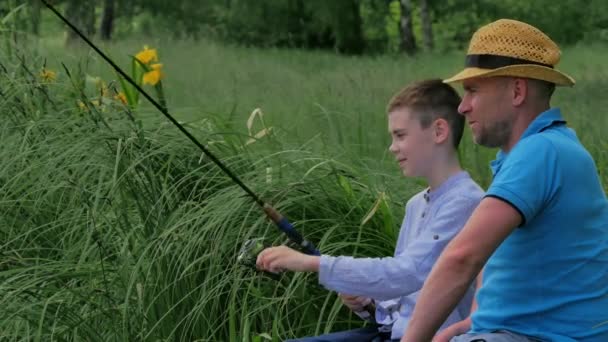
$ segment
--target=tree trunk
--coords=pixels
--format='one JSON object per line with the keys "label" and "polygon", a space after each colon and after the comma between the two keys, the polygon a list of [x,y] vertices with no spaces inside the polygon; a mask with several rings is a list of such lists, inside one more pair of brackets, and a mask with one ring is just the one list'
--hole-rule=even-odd
{"label": "tree trunk", "polygon": [[114,0],[104,0],[104,8],[101,23],[100,29],[101,39],[106,40],[110,40],[112,35],[114,18]]}
{"label": "tree trunk", "polygon": [[[95,24],[95,6],[93,2],[89,0],[70,0],[67,5],[66,12],[66,16],[70,22],[76,26],[79,30],[88,36],[91,36],[95,31],[94,22]],[[68,28],[66,42],[67,46],[79,41],[79,38],[75,32]]]}
{"label": "tree trunk", "polygon": [[434,45],[433,42],[432,24],[431,21],[430,10],[428,4],[428,0],[421,0],[420,7],[421,5],[421,16],[423,35],[423,42],[425,49],[429,51],[433,50]]}
{"label": "tree trunk", "polygon": [[417,49],[412,27],[412,19],[411,15],[412,11],[412,8],[410,0],[400,0],[401,14],[400,22],[401,42],[401,49],[409,55],[413,55]]}
{"label": "tree trunk", "polygon": [[324,6],[318,14],[325,15],[329,14],[331,19],[329,25],[335,39],[334,47],[338,52],[348,54],[360,54],[364,51],[365,45],[363,34],[362,22],[358,0],[333,0],[329,1],[318,1]]}
{"label": "tree trunk", "polygon": [[39,35],[40,30],[41,8],[41,2],[37,0],[30,0],[29,4],[31,9],[30,15],[31,21],[31,31],[35,36]]}
{"label": "tree trunk", "polygon": [[341,52],[352,54],[360,54],[364,51],[365,45],[363,34],[362,22],[359,5],[358,1],[347,0],[345,6],[345,11],[340,16],[343,20],[341,21],[339,30],[343,31],[338,36],[338,47]]}
{"label": "tree trunk", "polygon": [[95,25],[96,19],[95,15],[96,1],[82,1],[82,5],[85,6],[85,23],[86,33],[90,36],[94,35],[96,33],[96,29]]}

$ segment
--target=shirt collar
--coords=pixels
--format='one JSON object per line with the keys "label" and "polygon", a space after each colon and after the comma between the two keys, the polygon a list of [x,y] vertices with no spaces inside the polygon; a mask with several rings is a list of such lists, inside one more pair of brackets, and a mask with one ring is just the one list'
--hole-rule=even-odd
{"label": "shirt collar", "polygon": [[[543,112],[536,117],[528,126],[520,138],[519,142],[520,141],[525,138],[534,134],[539,133],[552,126],[555,124],[562,124],[566,123],[562,116],[559,108],[552,108],[548,110]],[[498,173],[502,164],[508,153],[506,153],[502,150],[498,150],[495,160],[491,161],[490,167],[494,176]]]}
{"label": "shirt collar", "polygon": [[559,108],[551,108],[537,116],[529,125],[520,138],[520,140],[528,136],[541,132],[547,128],[555,124],[562,123],[566,123],[562,116]]}
{"label": "shirt collar", "polygon": [[431,202],[440,197],[444,193],[454,186],[453,185],[463,179],[470,177],[467,171],[461,171],[451,176],[445,181],[437,188],[432,190],[428,187],[423,197],[428,201],[426,202]]}

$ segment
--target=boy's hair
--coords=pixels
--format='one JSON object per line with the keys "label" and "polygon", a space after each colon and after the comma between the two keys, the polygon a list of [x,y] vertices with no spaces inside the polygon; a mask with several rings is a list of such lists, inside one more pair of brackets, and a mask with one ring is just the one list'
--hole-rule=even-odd
{"label": "boy's hair", "polygon": [[406,87],[393,96],[387,107],[387,113],[406,107],[411,109],[412,113],[419,121],[422,128],[427,128],[436,120],[441,118],[447,121],[451,131],[453,147],[457,149],[463,134],[465,118],[457,112],[461,99],[457,92],[449,85],[444,83],[439,79],[430,79],[416,82]]}

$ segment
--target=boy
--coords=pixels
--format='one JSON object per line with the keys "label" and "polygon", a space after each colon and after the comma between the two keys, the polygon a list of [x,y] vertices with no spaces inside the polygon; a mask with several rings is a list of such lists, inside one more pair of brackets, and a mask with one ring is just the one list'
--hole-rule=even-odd
{"label": "boy", "polygon": [[[415,83],[397,93],[388,104],[388,125],[392,140],[389,150],[394,154],[405,176],[422,177],[428,182],[429,188],[412,197],[406,205],[406,213],[396,246],[394,257],[380,258],[361,258],[306,255],[284,246],[269,248],[259,253],[257,261],[258,268],[273,272],[285,270],[319,272],[319,282],[327,288],[339,292],[344,303],[362,317],[367,316],[362,307],[375,302],[375,326],[303,339],[300,341],[382,341],[400,338],[409,321],[418,293],[435,261],[445,246],[460,230],[483,196],[482,190],[460,166],[457,154],[457,148],[462,136],[464,120],[457,110],[460,98],[453,88],[439,80],[428,80]],[[468,294],[445,322],[446,326],[467,317],[471,304],[473,290],[471,286]]]}

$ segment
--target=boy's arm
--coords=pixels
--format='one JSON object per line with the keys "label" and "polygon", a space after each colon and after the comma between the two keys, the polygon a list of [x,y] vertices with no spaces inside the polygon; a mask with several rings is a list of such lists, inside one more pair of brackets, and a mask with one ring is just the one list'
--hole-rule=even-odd
{"label": "boy's arm", "polygon": [[[258,268],[273,272],[279,272],[285,269],[289,269],[293,271],[301,271],[318,272],[319,266],[319,257],[304,254],[285,246],[278,246],[263,250],[258,256],[256,264]],[[374,321],[375,317],[375,306],[371,298],[353,295],[338,294],[344,304],[357,314],[361,318],[367,320]]]}
{"label": "boy's arm", "polygon": [[414,310],[413,316],[401,341],[412,342],[421,342],[430,341],[437,330],[462,297],[469,286],[490,256],[506,238],[522,221],[522,217],[516,209],[502,200],[486,196],[482,201],[469,220],[461,233],[449,244],[433,269],[421,292]]}
{"label": "boy's arm", "polygon": [[334,257],[324,255],[320,257],[308,256],[285,247],[275,247],[264,250],[258,257],[258,267],[271,271],[290,270],[319,272],[319,282],[327,288],[342,293],[346,293],[373,298],[377,300],[387,300],[407,295],[420,290],[433,265],[444,248],[453,237],[459,232],[478,203],[479,200],[458,195],[446,200],[434,216],[424,227],[407,227],[421,229],[421,233],[394,257],[374,258]]}
{"label": "boy's arm", "polygon": [[319,268],[320,258],[319,256],[309,255],[302,253],[285,246],[278,246],[264,249],[263,251],[258,254],[256,265],[260,269],[275,273],[287,270],[302,272],[318,272]]}
{"label": "boy's arm", "polygon": [[[433,213],[425,213],[433,215],[422,225],[415,225],[403,227],[410,240],[400,246],[395,257],[375,258],[362,258],[322,256],[320,262],[319,283],[331,290],[369,297],[382,301],[410,295],[420,290],[435,262],[445,247],[462,228],[475,207],[479,204],[479,200],[458,194],[445,199]],[[407,215],[421,215],[421,212],[411,211]],[[410,222],[420,219],[410,217]]]}

